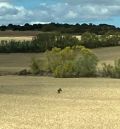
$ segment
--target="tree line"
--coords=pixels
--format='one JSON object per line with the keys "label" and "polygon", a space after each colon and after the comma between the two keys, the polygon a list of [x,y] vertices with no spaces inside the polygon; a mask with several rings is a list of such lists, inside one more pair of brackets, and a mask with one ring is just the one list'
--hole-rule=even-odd
{"label": "tree line", "polygon": [[89,24],[84,23],[82,24],[78,24],[78,23],[74,25],[72,24],[66,24],[68,23],[63,24],[57,23],[41,24],[34,24],[32,25],[28,23],[27,23],[23,25],[16,25],[12,24],[6,25],[1,25],[0,27],[0,31],[5,31],[9,30],[16,31],[36,31],[51,32],[67,33],[72,34],[83,34],[85,32],[89,32],[94,33],[98,35],[102,35],[108,32],[110,32],[112,34],[115,32],[120,32],[120,28],[116,27],[113,25],[103,24],[95,25],[91,23]]}
{"label": "tree line", "polygon": [[81,35],[81,40],[79,40],[75,37],[69,34],[51,33],[41,33],[37,35],[37,36],[32,39],[32,41],[15,41],[17,40],[4,41],[6,40],[0,41],[0,53],[10,53],[27,52],[44,52],[48,50],[52,50],[52,48],[56,48],[55,47],[63,49],[67,47],[73,47],[71,46],[81,45],[86,47],[87,48],[94,48],[105,47],[116,46],[120,46],[120,34],[118,33],[116,33],[113,35],[108,34],[108,33],[104,35],[97,35],[93,33],[86,32]]}

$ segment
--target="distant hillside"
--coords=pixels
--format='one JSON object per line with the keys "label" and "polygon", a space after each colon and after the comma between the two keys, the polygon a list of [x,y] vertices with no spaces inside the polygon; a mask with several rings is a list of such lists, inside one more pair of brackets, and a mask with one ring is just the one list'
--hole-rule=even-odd
{"label": "distant hillside", "polygon": [[85,24],[79,24],[77,23],[76,25],[68,24],[51,23],[47,24],[35,24],[31,25],[27,23],[26,24],[21,26],[22,25],[16,25],[10,24],[6,26],[7,25],[4,25],[0,26],[0,31],[34,31],[35,34],[37,32],[35,31],[50,32],[57,32],[64,33],[77,34],[81,34],[85,32],[89,32],[101,35],[110,32],[108,33],[113,34],[115,32],[120,32],[120,28],[118,28],[112,25],[104,24],[95,25],[91,23],[89,24],[83,23]]}

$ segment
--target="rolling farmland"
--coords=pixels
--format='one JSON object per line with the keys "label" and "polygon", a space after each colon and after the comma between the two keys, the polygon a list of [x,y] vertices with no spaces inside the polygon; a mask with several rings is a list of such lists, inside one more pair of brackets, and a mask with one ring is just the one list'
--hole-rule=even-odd
{"label": "rolling farmland", "polygon": [[[8,75],[6,76],[0,76],[0,128],[3,129],[52,129],[76,129],[80,128],[85,129],[107,129],[105,128],[114,129],[120,129],[120,124],[119,120],[120,116],[120,79],[94,78],[66,78],[62,79],[50,77],[30,76],[26,76]],[[17,72],[23,69],[29,69],[31,58],[35,57],[41,60],[45,60],[45,53],[0,53],[0,73],[12,73]],[[113,64],[114,60],[120,58],[120,47],[111,47],[105,48],[93,49],[93,52],[98,56],[99,60],[99,64],[104,62],[108,63]],[[57,89],[61,87],[63,91],[61,94],[57,94]]]}

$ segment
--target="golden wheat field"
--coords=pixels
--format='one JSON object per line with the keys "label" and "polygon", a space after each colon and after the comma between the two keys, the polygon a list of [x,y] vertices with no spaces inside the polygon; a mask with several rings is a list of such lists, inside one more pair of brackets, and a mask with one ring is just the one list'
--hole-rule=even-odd
{"label": "golden wheat field", "polygon": [[4,40],[8,41],[12,40],[19,41],[31,41],[33,37],[34,36],[22,36],[18,37],[0,37],[0,41]]}
{"label": "golden wheat field", "polygon": [[[18,41],[30,41],[36,36],[21,36],[17,35],[19,36],[10,36],[6,37],[8,36],[4,37],[5,36],[1,37],[0,36],[0,41],[6,40],[7,41],[13,40]],[[81,36],[77,35],[78,36],[72,36],[75,37],[79,40],[81,40]]]}
{"label": "golden wheat field", "polygon": [[[35,77],[5,76],[1,76],[0,79],[0,129],[119,129],[120,127],[120,80],[97,78],[85,78],[77,79],[79,78],[69,79],[71,78],[63,79],[58,79],[50,77]],[[61,94],[57,94],[56,90],[61,87],[63,91]]]}

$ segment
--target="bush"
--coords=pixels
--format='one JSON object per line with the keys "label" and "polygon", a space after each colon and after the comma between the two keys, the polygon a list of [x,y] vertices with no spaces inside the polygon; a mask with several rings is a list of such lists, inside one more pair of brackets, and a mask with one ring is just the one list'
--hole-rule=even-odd
{"label": "bush", "polygon": [[119,59],[115,61],[115,68],[116,78],[120,78],[120,59]]}
{"label": "bush", "polygon": [[76,38],[71,36],[71,35],[56,33],[46,33],[48,34],[44,33],[42,33],[38,35],[32,40],[33,49],[34,48],[37,50],[35,51],[45,52],[46,50],[50,50],[55,47],[63,49],[68,46],[71,46],[69,47],[80,44],[80,41]]}
{"label": "bush", "polygon": [[99,38],[98,35],[97,35],[93,33],[86,32],[82,34],[81,39],[82,45],[88,48],[98,48],[100,44]]}
{"label": "bush", "polygon": [[114,66],[110,65],[111,64],[106,65],[108,64],[104,63],[102,65],[102,76],[105,77],[114,77],[115,75]]}
{"label": "bush", "polygon": [[104,62],[102,68],[102,72],[101,72],[103,77],[109,77],[116,78],[120,78],[120,59],[116,60],[114,63],[114,65],[112,65],[108,64],[108,65],[105,63]]}
{"label": "bush", "polygon": [[120,44],[119,45],[120,40],[120,36],[119,33],[116,33],[111,35],[108,33],[107,33],[103,35],[97,35],[93,33],[87,32],[86,32],[82,34],[81,39],[82,45],[88,48],[93,48],[104,47],[115,46],[119,46]]}
{"label": "bush", "polygon": [[96,56],[89,50],[84,48],[84,49],[81,50],[81,55],[79,55],[75,61],[75,72],[77,76],[83,76],[87,77],[94,76],[96,75],[96,71],[97,61],[98,61]]}
{"label": "bush", "polygon": [[40,61],[34,58],[32,58],[30,67],[31,69],[32,74],[36,74],[35,75],[40,73]]}
{"label": "bush", "polygon": [[57,66],[55,70],[53,72],[54,76],[57,77],[61,78],[64,77],[64,78],[69,77],[74,77],[75,76],[74,73],[74,67],[73,62],[67,62],[62,65]]}
{"label": "bush", "polygon": [[16,40],[4,41],[5,40],[1,41],[0,46],[0,53],[8,53],[15,52],[13,53],[23,52],[27,52],[31,51],[31,42],[29,41],[14,41]]}
{"label": "bush", "polygon": [[51,50],[53,51],[47,51],[46,53],[47,63],[47,67],[48,71],[51,71],[49,72],[53,71],[54,71],[54,70],[57,66],[61,64],[60,60],[61,62],[61,59],[59,55],[59,52],[62,50],[59,48],[55,48],[53,49]]}
{"label": "bush", "polygon": [[64,49],[55,48],[50,51],[47,52],[48,65],[48,69],[53,73],[55,77],[68,77],[91,76],[95,75],[96,70],[97,62],[98,61],[96,56],[90,50],[85,48],[82,46],[75,46],[71,47],[67,47]]}

